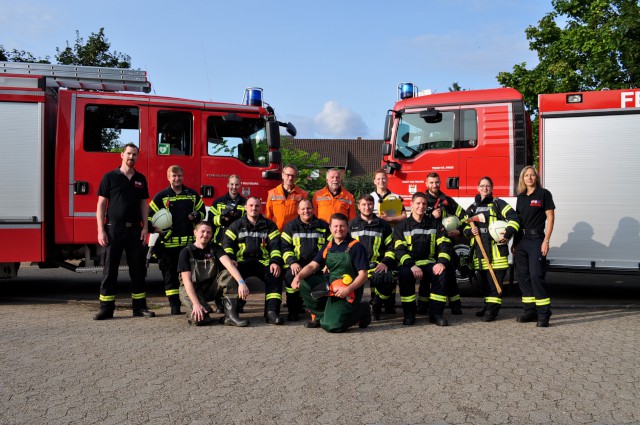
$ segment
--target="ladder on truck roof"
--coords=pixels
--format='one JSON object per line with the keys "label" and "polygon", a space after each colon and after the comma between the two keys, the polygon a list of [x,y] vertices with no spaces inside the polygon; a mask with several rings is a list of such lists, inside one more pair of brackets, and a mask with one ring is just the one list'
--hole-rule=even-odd
{"label": "ladder on truck roof", "polygon": [[148,80],[146,71],[116,68],[69,65],[60,65],[18,62],[0,62],[0,74],[12,74],[45,76],[46,87],[110,91],[134,91],[147,93],[151,92],[151,84]]}

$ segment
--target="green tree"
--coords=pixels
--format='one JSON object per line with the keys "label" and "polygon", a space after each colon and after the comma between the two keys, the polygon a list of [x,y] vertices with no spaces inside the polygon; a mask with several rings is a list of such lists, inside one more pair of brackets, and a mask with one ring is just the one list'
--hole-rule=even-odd
{"label": "green tree", "polygon": [[452,85],[448,89],[449,92],[466,91],[457,83],[459,82],[453,82]]}
{"label": "green tree", "polygon": [[297,182],[298,186],[312,194],[319,189],[325,186],[326,182],[322,170],[326,168],[330,159],[321,156],[318,152],[309,153],[293,147],[291,140],[287,138],[283,138],[281,142],[282,161],[283,165],[292,164],[299,170],[299,177]]}
{"label": "green tree", "polygon": [[537,115],[537,94],[636,87],[640,85],[640,6],[638,0],[552,0],[553,11],[544,16],[539,22],[537,27],[529,26],[525,31],[531,51],[537,51],[539,64],[530,70],[524,62],[514,66],[512,72],[500,72],[496,78],[501,85],[514,87],[523,94],[528,110]]}
{"label": "green tree", "polygon": [[104,33],[104,28],[100,28],[99,33],[92,33],[85,43],[78,30],[76,33],[76,40],[72,49],[67,40],[67,46],[62,50],[56,48],[57,53],[55,57],[59,64],[70,65],[95,66],[100,66],[116,68],[131,68],[131,60],[130,56],[116,51],[110,52],[111,45],[106,37]]}
{"label": "green tree", "polygon": [[361,195],[370,193],[375,190],[375,186],[373,182],[373,175],[369,174],[360,176],[351,176],[351,174],[348,170],[343,186],[351,193],[352,193],[356,202]]}
{"label": "green tree", "polygon": [[0,45],[0,61],[20,62],[43,63],[50,63],[48,55],[44,59],[40,58],[37,58],[30,53],[23,50],[18,50],[14,49],[10,51],[6,51],[3,45]]}

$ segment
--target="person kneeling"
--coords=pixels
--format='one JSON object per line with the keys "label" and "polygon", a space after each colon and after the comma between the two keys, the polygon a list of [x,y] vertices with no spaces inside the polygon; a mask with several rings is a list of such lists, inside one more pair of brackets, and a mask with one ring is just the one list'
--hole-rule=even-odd
{"label": "person kneeling", "polygon": [[[190,323],[198,326],[212,324],[210,314],[214,311],[207,301],[214,301],[221,293],[224,297],[224,325],[244,327],[249,325],[249,321],[240,319],[237,312],[239,298],[245,300],[249,294],[249,290],[240,273],[219,245],[214,243],[210,243],[213,236],[213,229],[210,223],[204,221],[197,224],[194,230],[195,241],[181,251],[178,264],[180,283],[179,293],[181,302],[187,307],[187,318]],[[227,269],[220,270],[220,264]]]}
{"label": "person kneeling", "polygon": [[[357,323],[361,329],[367,327],[371,321],[370,311],[367,303],[361,302],[365,283],[367,279],[368,259],[365,247],[359,242],[351,237],[348,231],[348,221],[346,216],[340,213],[336,213],[331,216],[330,229],[333,237],[308,265],[303,268],[294,278],[291,284],[292,289],[299,289],[304,302],[311,314],[312,318],[305,326],[309,328],[321,327],[328,332],[342,332]],[[316,273],[326,267],[329,274]]]}

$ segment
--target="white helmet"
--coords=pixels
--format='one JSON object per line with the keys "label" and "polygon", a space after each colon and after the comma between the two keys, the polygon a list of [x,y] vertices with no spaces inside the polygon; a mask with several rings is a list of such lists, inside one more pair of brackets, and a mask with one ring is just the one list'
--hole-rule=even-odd
{"label": "white helmet", "polygon": [[506,231],[508,224],[506,221],[501,220],[497,220],[489,224],[488,229],[489,233],[493,239],[497,242],[504,238],[504,235]]}
{"label": "white helmet", "polygon": [[447,216],[442,219],[442,224],[444,228],[447,232],[450,232],[457,229],[460,225],[460,221],[457,216],[450,215],[452,216]]}
{"label": "white helmet", "polygon": [[153,216],[151,221],[153,225],[162,231],[169,229],[172,225],[172,214],[166,208],[162,208],[156,212]]}

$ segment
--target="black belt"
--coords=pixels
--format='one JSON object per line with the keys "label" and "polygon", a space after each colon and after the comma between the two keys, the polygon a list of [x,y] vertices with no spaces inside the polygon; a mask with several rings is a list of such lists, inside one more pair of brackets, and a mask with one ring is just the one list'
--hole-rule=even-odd
{"label": "black belt", "polygon": [[523,229],[523,234],[526,235],[544,235],[544,229]]}
{"label": "black belt", "polygon": [[108,222],[109,225],[124,227],[131,228],[129,227],[133,227],[133,223],[131,222]]}

